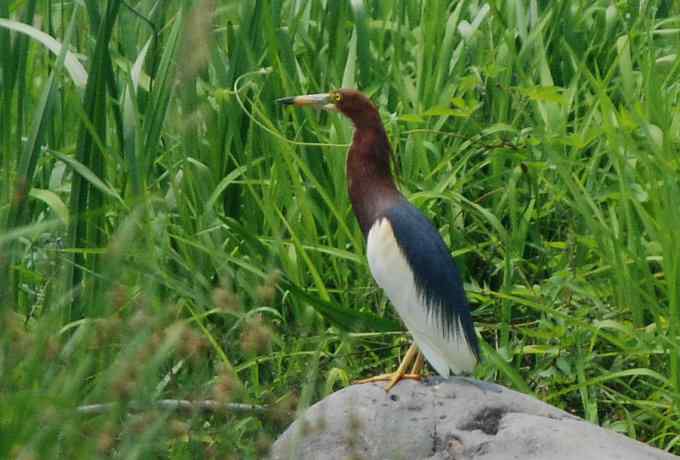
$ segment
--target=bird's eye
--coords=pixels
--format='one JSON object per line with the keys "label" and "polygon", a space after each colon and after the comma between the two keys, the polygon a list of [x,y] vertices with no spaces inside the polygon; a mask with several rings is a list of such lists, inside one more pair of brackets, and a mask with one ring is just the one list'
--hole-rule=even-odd
{"label": "bird's eye", "polygon": [[342,99],[342,97],[340,93],[333,93],[332,97],[333,101],[333,102],[337,103],[341,101]]}

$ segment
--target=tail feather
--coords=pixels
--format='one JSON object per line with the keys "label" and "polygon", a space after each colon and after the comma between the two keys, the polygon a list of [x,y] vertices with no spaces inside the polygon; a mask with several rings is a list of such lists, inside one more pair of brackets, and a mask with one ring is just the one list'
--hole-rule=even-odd
{"label": "tail feather", "polygon": [[473,349],[468,343],[465,338],[461,333],[446,337],[441,334],[429,335],[419,333],[410,328],[415,341],[419,349],[427,360],[437,373],[444,377],[448,377],[452,373],[455,375],[472,373],[477,363],[477,357]]}

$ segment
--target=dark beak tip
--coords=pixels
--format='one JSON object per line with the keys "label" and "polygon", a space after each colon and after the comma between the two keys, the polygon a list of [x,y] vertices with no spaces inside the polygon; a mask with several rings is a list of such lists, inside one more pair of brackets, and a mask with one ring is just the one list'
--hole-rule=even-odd
{"label": "dark beak tip", "polygon": [[276,102],[279,104],[286,106],[291,105],[294,103],[295,99],[295,97],[282,97],[284,98],[280,98],[276,99]]}

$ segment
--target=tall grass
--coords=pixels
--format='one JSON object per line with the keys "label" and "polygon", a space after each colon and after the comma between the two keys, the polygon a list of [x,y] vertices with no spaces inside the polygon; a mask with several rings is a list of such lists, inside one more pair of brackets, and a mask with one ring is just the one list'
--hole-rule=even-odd
{"label": "tall grass", "polygon": [[[351,139],[351,126],[335,115],[283,111],[272,102],[279,96],[358,86],[378,104],[394,148],[401,189],[436,223],[462,268],[485,354],[476,376],[526,391],[598,424],[680,454],[680,233],[680,85],[680,9],[672,2],[547,1],[279,1],[176,0],[0,2],[0,226],[0,457],[37,458],[261,456],[296,412],[354,379],[395,366],[409,339],[367,271],[362,235],[352,215],[346,193],[344,145]],[[217,401],[219,408],[169,410],[165,400]],[[40,30],[61,44],[49,50]]]}

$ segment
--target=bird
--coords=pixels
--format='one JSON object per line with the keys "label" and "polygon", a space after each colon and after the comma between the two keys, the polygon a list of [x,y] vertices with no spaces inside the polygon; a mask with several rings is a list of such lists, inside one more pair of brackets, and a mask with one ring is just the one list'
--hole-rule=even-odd
{"label": "bird", "polygon": [[346,164],[347,186],[352,208],[366,240],[366,255],[370,271],[376,283],[385,293],[413,338],[412,343],[396,371],[357,381],[361,383],[388,381],[384,390],[388,391],[403,379],[421,379],[424,368],[423,356],[438,374],[446,378],[453,374],[470,374],[480,360],[479,346],[468,302],[457,266],[437,229],[425,215],[407,200],[397,187],[392,171],[392,149],[377,107],[367,96],[354,89],[339,89],[328,92],[280,98],[278,102],[284,106],[311,107],[342,114],[352,122],[354,128],[353,139],[348,151]]}

